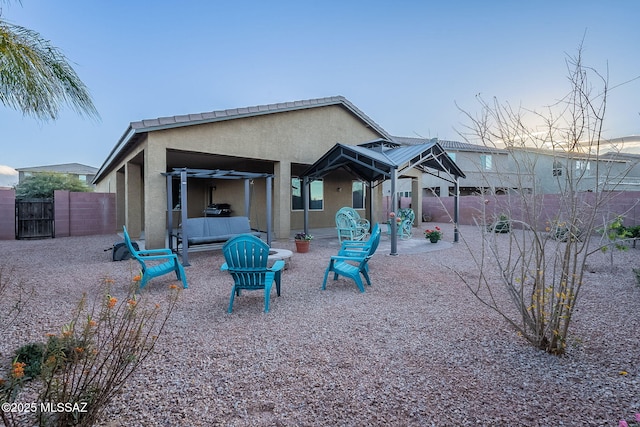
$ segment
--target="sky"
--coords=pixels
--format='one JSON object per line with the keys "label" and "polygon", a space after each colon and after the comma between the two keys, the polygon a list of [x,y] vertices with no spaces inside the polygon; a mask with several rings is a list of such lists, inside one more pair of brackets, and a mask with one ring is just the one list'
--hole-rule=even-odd
{"label": "sky", "polygon": [[0,3],[1,19],[36,31],[62,51],[88,88],[101,117],[97,120],[79,116],[70,106],[63,109],[57,121],[42,122],[0,104],[0,178],[11,169],[74,162],[99,168],[132,121],[169,116],[342,95],[392,135],[460,140],[459,133],[470,124],[466,113],[477,115],[481,111],[476,95],[535,110],[556,102],[569,91],[567,59],[576,55],[582,43],[583,62],[608,78],[610,88],[604,130],[607,137],[640,135],[640,78],[640,33],[637,29],[640,2],[635,0],[473,1],[388,0],[254,1],[187,0],[182,2],[131,0],[21,0]]}

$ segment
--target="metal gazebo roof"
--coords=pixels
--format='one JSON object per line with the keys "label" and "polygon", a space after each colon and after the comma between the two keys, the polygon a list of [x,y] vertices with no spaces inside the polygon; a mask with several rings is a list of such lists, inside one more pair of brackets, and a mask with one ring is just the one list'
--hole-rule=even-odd
{"label": "metal gazebo roof", "polygon": [[[404,146],[385,139],[378,139],[356,146],[352,146],[338,143],[333,147],[301,175],[306,183],[324,176],[330,172],[340,168],[344,168],[360,178],[370,183],[390,179],[391,183],[391,191],[394,207],[396,203],[396,181],[409,169],[416,168],[422,172],[432,174],[456,184],[456,200],[454,213],[455,231],[455,240],[458,240],[457,222],[458,214],[458,197],[457,193],[458,179],[466,176],[435,139],[423,144]],[[397,244],[397,234],[392,230],[391,237],[391,254],[396,256]],[[308,206],[305,202],[305,231],[308,231]]]}
{"label": "metal gazebo roof", "polygon": [[162,173],[162,175],[167,176],[180,177],[183,172],[186,172],[186,176],[189,178],[199,178],[222,179],[250,179],[272,177],[275,175],[267,173],[260,173],[244,172],[232,170],[223,170],[217,169],[213,170],[201,169],[179,168],[175,168],[170,172]]}
{"label": "metal gazebo roof", "polygon": [[432,170],[446,173],[452,178],[458,177],[465,178],[464,174],[437,142],[433,141],[428,143],[409,146],[401,146],[389,140],[373,140],[357,146],[351,146],[338,143],[303,173],[303,177],[305,176],[312,180],[317,179],[336,169],[344,168],[363,179],[370,182],[383,180],[391,178],[391,172],[394,168],[401,173],[409,169],[416,168],[428,173]]}

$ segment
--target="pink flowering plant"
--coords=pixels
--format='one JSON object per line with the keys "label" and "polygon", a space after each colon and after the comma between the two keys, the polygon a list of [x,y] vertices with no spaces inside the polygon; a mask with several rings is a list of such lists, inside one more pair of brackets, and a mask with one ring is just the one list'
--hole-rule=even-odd
{"label": "pink flowering plant", "polygon": [[640,427],[640,413],[636,413],[634,417],[634,421],[632,421],[620,420],[619,423],[618,427]]}
{"label": "pink flowering plant", "polygon": [[433,240],[441,240],[443,235],[440,227],[437,226],[433,229],[427,229],[424,231],[425,237],[426,239]]}

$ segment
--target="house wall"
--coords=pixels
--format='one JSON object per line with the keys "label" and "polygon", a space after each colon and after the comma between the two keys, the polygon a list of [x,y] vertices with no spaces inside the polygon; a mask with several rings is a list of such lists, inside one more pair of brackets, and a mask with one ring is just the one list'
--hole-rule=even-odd
{"label": "house wall", "polygon": [[[338,142],[353,145],[373,139],[379,136],[348,111],[339,106],[327,106],[224,121],[157,131],[149,133],[144,159],[145,211],[144,223],[145,243],[149,248],[165,246],[166,222],[166,179],[160,174],[166,171],[166,152],[170,150],[237,157],[240,161],[247,158],[269,162],[272,166],[271,173],[279,171],[283,179],[274,180],[273,202],[274,206],[274,234],[277,239],[288,239],[292,228],[301,228],[303,213],[291,210],[291,177],[301,173]],[[338,182],[335,175],[325,177],[324,195],[325,205],[323,211],[310,211],[309,218],[314,227],[329,227],[335,225],[335,213],[339,207],[352,204],[348,192],[336,193]],[[244,189],[242,180],[216,187],[230,195],[228,202],[236,212],[244,212]],[[266,224],[266,209],[259,209],[258,201],[264,200],[264,186],[254,184],[254,196],[255,208],[252,212],[252,224]],[[201,216],[207,189],[199,188],[195,188],[200,194],[189,207],[188,216]],[[350,176],[339,184],[345,189],[354,177]]]}
{"label": "house wall", "polygon": [[[462,194],[478,191],[474,189],[487,189],[491,192],[498,190],[532,188],[534,181],[533,175],[521,174],[515,174],[515,165],[507,152],[497,152],[451,151],[446,152],[455,156],[454,161],[466,175],[465,179],[460,179],[459,184],[463,190]],[[433,197],[434,195],[431,189],[438,189],[440,197],[450,197],[450,191],[454,184],[431,175],[425,174],[422,179],[422,187],[426,190],[424,193],[425,197]],[[483,168],[482,156],[491,156],[491,169]]]}
{"label": "house wall", "polygon": [[640,191],[640,177],[636,159],[632,160],[602,158],[598,160],[593,156],[580,158],[564,154],[566,153],[540,150],[536,151],[513,150],[511,156],[512,170],[519,164],[524,166],[528,170],[533,170],[537,192],[547,194],[557,194],[565,191],[570,177],[573,181],[577,191],[613,190]]}

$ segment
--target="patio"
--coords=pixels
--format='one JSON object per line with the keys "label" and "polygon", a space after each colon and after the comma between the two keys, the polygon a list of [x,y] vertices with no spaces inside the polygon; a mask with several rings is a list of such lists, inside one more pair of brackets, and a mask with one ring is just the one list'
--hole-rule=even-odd
{"label": "patio", "polygon": [[[129,380],[121,397],[109,406],[103,425],[223,425],[246,426],[296,425],[432,425],[487,426],[616,425],[619,419],[639,411],[638,386],[640,367],[640,291],[628,266],[637,264],[638,250],[616,253],[616,271],[607,269],[608,256],[595,255],[574,319],[567,357],[553,357],[535,349],[514,334],[503,319],[478,302],[450,268],[472,277],[475,270],[465,243],[453,244],[452,224],[441,224],[445,240],[433,245],[421,236],[422,228],[414,229],[414,239],[398,241],[398,256],[389,256],[390,243],[387,235],[370,263],[372,284],[362,295],[352,281],[329,281],[326,292],[319,290],[328,259],[339,248],[334,229],[310,230],[315,237],[309,254],[293,254],[291,267],[283,273],[281,298],[272,291],[270,314],[263,313],[263,294],[247,291],[235,300],[233,314],[226,314],[232,278],[218,270],[224,261],[220,250],[192,253],[186,273],[189,282],[151,360]],[[91,297],[101,295],[101,278],[115,279],[113,294],[122,296],[138,265],[130,261],[112,262],[107,250],[119,236],[108,235],[27,241],[0,241],[1,263],[35,290],[35,296],[16,324],[3,331],[0,346],[3,366],[17,347],[60,331],[84,291]],[[151,281],[145,292],[152,297],[163,295],[174,281],[168,276]],[[461,226],[461,236],[472,243],[481,237],[475,227]],[[295,251],[293,240],[273,242],[273,246]]]}

